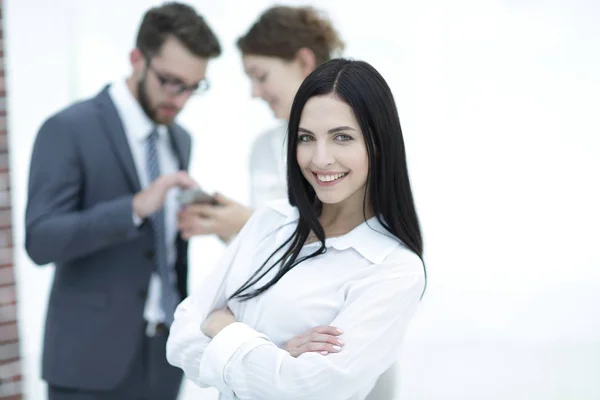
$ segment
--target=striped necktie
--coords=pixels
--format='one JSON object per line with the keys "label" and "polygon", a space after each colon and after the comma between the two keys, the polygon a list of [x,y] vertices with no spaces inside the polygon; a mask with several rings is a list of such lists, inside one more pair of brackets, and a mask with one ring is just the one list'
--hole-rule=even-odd
{"label": "striped necktie", "polygon": [[[154,232],[155,242],[155,258],[156,270],[162,282],[161,301],[161,305],[165,315],[165,319],[164,323],[169,327],[173,321],[173,316],[176,308],[180,300],[176,287],[176,277],[174,269],[168,264],[167,257],[165,234],[165,224],[164,209],[163,207],[150,217]],[[157,150],[157,143],[159,136],[156,126],[147,139],[147,167],[149,175],[149,182],[152,182],[160,176],[160,168]]]}

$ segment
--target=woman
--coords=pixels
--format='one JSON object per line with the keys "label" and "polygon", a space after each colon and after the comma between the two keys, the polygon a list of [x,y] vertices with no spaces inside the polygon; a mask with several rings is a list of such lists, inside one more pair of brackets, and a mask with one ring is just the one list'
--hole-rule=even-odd
{"label": "woman", "polygon": [[287,153],[288,201],[275,201],[257,211],[228,248],[219,266],[196,292],[178,306],[167,346],[167,357],[170,363],[183,369],[188,378],[200,385],[216,387],[225,399],[365,399],[380,375],[395,362],[406,328],[417,307],[425,285],[421,235],[409,181],[401,127],[392,93],[381,75],[366,62],[336,59],[319,66],[301,85],[293,103],[289,120]]}
{"label": "woman", "polygon": [[204,205],[191,207],[196,216],[189,219],[182,234],[187,238],[196,235],[216,234],[225,241],[229,241],[247,221],[254,209],[263,205],[272,200],[286,197],[287,188],[285,173],[284,141],[286,126],[295,93],[306,76],[318,65],[329,60],[334,53],[342,50],[344,45],[329,20],[311,7],[276,6],[266,10],[252,26],[247,33],[238,40],[237,44],[242,54],[244,69],[252,84],[252,96],[262,98],[272,110],[275,117],[284,123],[258,137],[252,147],[250,158],[251,198],[251,209],[223,196],[216,194],[219,206]]}

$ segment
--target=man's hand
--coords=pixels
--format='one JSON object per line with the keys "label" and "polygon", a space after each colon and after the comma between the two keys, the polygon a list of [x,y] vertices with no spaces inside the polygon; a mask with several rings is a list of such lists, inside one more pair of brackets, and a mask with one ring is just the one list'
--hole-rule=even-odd
{"label": "man's hand", "polygon": [[133,211],[139,218],[143,219],[149,216],[159,210],[163,207],[166,195],[169,190],[174,187],[179,187],[185,189],[199,186],[185,171],[180,171],[175,173],[161,176],[154,181],[145,189],[134,196],[133,201]]}
{"label": "man's hand", "polygon": [[184,239],[188,239],[196,235],[204,235],[215,234],[224,241],[228,241],[241,230],[252,214],[252,210],[245,206],[220,194],[216,194],[215,197],[219,205],[199,204],[188,205],[178,213],[178,226]]}
{"label": "man's hand", "polygon": [[208,337],[213,338],[223,329],[232,323],[236,322],[236,320],[229,308],[224,308],[224,309],[213,311],[202,324],[201,327],[202,332]]}
{"label": "man's hand", "polygon": [[342,331],[332,326],[321,326],[312,329],[305,333],[297,336],[288,342],[285,348],[293,357],[297,357],[306,352],[318,352],[324,355],[331,353],[338,353],[344,344],[344,342],[337,337],[342,334]]}

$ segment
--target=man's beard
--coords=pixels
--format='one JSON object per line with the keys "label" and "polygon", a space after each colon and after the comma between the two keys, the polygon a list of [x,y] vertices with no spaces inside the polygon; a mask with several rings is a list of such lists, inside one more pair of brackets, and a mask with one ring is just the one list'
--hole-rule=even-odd
{"label": "man's beard", "polygon": [[147,74],[144,74],[143,78],[138,81],[138,85],[137,89],[139,102],[144,112],[151,120],[157,124],[162,125],[168,125],[173,122],[173,118],[164,119],[160,119],[157,117],[158,107],[152,110],[149,97],[146,90],[146,82]]}

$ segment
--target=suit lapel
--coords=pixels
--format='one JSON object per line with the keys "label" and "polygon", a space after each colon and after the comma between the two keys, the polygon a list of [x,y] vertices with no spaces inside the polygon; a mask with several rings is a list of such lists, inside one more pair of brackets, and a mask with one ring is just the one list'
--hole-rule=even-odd
{"label": "suit lapel", "polygon": [[140,191],[141,187],[138,175],[121,119],[117,111],[115,106],[110,97],[107,86],[96,98],[97,103],[100,108],[102,117],[100,119],[104,125],[104,129],[107,135],[115,153],[121,164],[125,175],[134,193]]}
{"label": "suit lapel", "polygon": [[177,158],[179,162],[179,167],[183,170],[187,170],[189,166],[189,141],[185,133],[182,129],[175,125],[171,125],[168,130],[169,132],[169,137]]}

